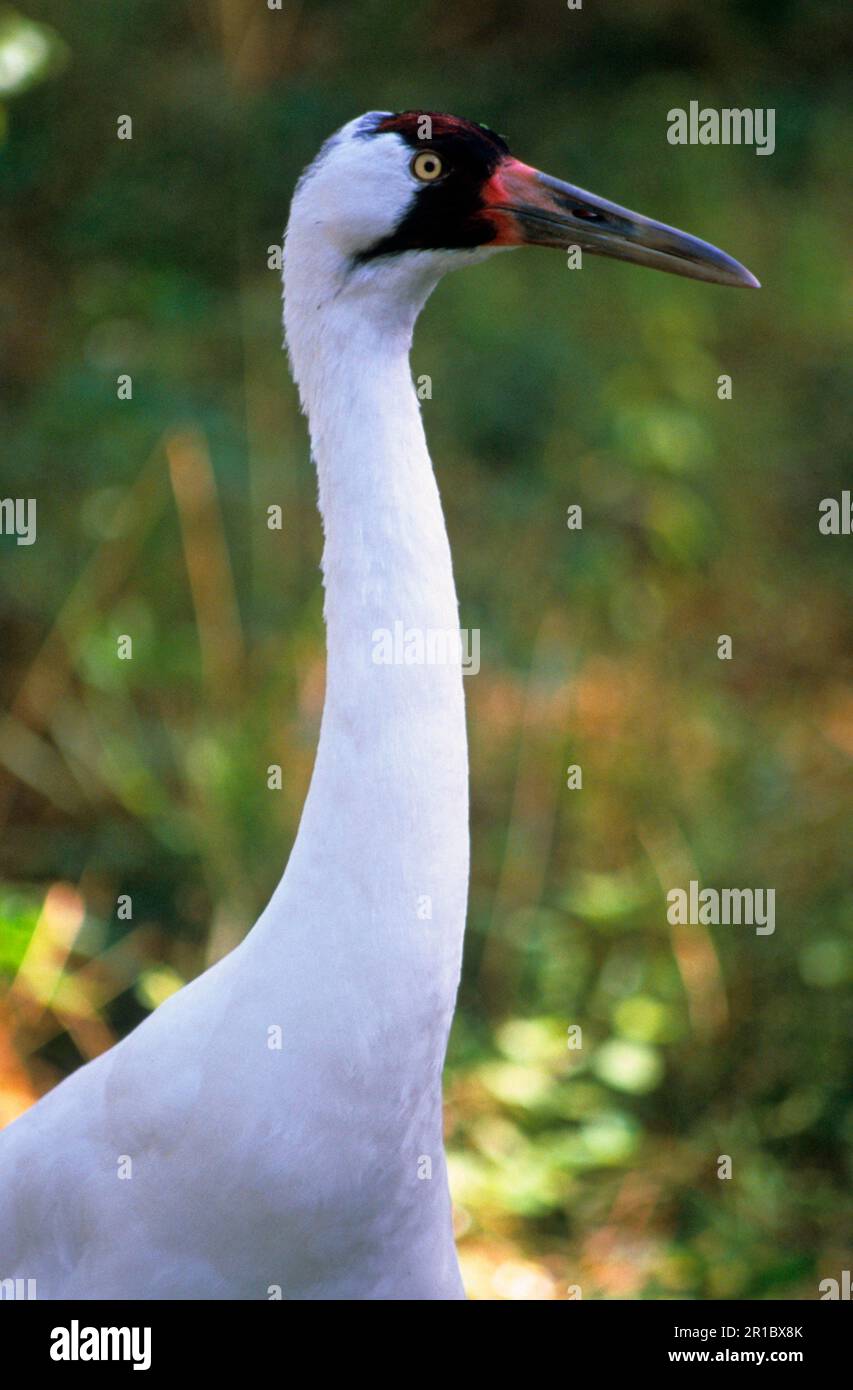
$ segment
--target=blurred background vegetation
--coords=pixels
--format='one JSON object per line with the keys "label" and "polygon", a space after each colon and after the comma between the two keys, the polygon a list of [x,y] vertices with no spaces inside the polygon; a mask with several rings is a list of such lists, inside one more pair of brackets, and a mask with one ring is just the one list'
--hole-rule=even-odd
{"label": "blurred background vegetation", "polygon": [[[598,260],[574,275],[549,254],[508,255],[444,283],[416,334],[413,368],[434,380],[426,417],[453,544],[464,626],[482,629],[482,673],[467,681],[472,762],[473,879],[463,986],[447,1076],[448,1142],[464,1272],[473,1298],[624,1298],[817,1297],[817,1281],[849,1267],[851,930],[849,758],[853,747],[849,538],[818,534],[818,502],[844,488],[850,384],[842,353],[849,304],[844,169],[852,134],[840,55],[850,17],[844,1],[587,0],[579,12],[555,0],[456,0],[455,5],[234,0],[125,0],[120,6],[25,0],[0,14],[4,495],[38,499],[37,546],[2,536],[0,1122],[11,1118],[241,938],[280,877],[310,775],[323,693],[319,520],[304,427],[282,353],[278,274],[266,267],[298,173],[332,129],[365,109],[446,109],[495,126],[524,160],[718,243],[759,274],[761,293],[736,293]],[[665,892],[694,878],[709,886],[776,887],[777,931],[667,927]],[[667,145],[666,111],[689,104],[776,108],[777,153]],[[133,634],[133,662],[116,661],[116,637]],[[269,762],[285,767],[284,790],[266,790]],[[583,792],[565,789],[568,764],[583,765]],[[569,504],[584,506],[583,531],[565,529]],[[734,660],[717,660],[718,634],[733,636]],[[133,116],[133,141],[116,139],[118,116]],[[733,376],[733,400],[717,399],[718,374]],[[733,1179],[717,1179],[717,1155],[733,1156]],[[568,1050],[567,1027],[582,1025],[584,1049]],[[117,376],[132,375],[132,400],[117,399]],[[284,529],[269,531],[266,507],[278,503]],[[133,920],[119,920],[118,895],[132,895]]]}

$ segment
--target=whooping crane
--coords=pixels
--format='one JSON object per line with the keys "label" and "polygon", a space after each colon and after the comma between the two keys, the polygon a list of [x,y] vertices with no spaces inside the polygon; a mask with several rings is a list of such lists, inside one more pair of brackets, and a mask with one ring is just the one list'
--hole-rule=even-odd
{"label": "whooping crane", "polygon": [[[460,972],[468,874],[467,751],[460,662],[377,661],[377,638],[400,623],[419,633],[458,631],[458,609],[447,536],[408,361],[414,323],[442,274],[521,244],[582,250],[725,285],[756,286],[750,273],[716,248],[515,161],[501,137],[478,125],[438,113],[370,113],[349,123],[326,143],[297,185],[286,236],[284,268],[286,344],[309,424],[325,535],[323,561],[328,658],[326,699],[313,778],[287,869],[265,912],[237,949],[165,1003],[119,1045],[79,1070],[6,1130],[0,1140],[0,1277],[36,1278],[39,1298],[267,1298],[275,1286],[291,1299],[454,1299],[464,1297],[454,1246],[442,1140],[441,1074]],[[281,1049],[267,1046],[276,1027],[282,1030]]]}

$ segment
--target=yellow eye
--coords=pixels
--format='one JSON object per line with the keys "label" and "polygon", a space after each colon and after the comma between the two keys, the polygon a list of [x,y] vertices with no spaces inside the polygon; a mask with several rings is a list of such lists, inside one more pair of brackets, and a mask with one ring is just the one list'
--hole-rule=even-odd
{"label": "yellow eye", "polygon": [[424,182],[433,181],[442,175],[443,167],[440,157],[433,150],[424,150],[415,155],[411,163],[411,169],[416,178]]}

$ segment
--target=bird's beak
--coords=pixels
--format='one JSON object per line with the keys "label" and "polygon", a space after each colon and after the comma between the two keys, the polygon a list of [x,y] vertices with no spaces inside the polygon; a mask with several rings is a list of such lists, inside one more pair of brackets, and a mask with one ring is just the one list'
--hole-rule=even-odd
{"label": "bird's beak", "polygon": [[657,222],[510,158],[503,161],[485,187],[485,210],[498,225],[497,245],[529,244],[564,249],[578,245],[583,252],[612,257],[695,279],[739,287],[759,287],[759,282],[744,266],[709,243],[667,225]]}

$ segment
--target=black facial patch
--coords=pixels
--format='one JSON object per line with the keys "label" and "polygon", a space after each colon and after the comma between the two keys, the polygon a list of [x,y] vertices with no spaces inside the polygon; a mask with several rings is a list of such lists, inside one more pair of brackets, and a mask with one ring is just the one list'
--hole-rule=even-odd
{"label": "black facial patch", "polygon": [[[482,188],[509,152],[506,141],[487,128],[452,116],[436,113],[411,111],[382,117],[363,131],[365,139],[384,133],[397,133],[415,154],[420,151],[434,150],[441,158],[444,171],[434,182],[425,182],[417,191],[413,204],[394,232],[360,254],[357,259],[361,263],[411,250],[470,249],[490,242],[495,236],[495,227],[483,211]],[[419,138],[426,117],[431,123],[430,138]]]}

